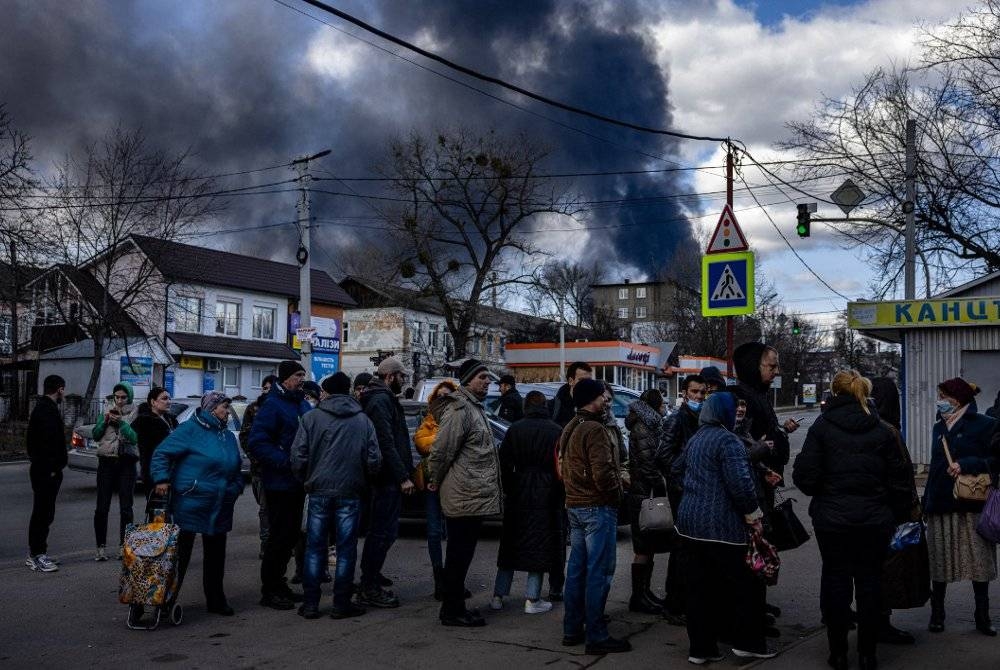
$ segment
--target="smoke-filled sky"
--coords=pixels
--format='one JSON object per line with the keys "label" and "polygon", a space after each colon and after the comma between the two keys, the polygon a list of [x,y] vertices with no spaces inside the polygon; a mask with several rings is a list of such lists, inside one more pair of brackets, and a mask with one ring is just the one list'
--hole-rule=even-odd
{"label": "smoke-filled sky", "polygon": [[[373,176],[390,140],[414,131],[430,133],[460,125],[479,131],[524,132],[551,148],[546,172],[601,172],[722,164],[718,144],[668,141],[577,117],[462,77],[295,0],[174,0],[62,2],[58,0],[16,0],[6,3],[0,33],[0,99],[19,127],[31,136],[36,169],[43,176],[65,155],[101,138],[112,126],[143,127],[153,144],[171,151],[190,149],[205,172],[222,173],[268,167],[330,147],[332,155],[316,163],[316,175]],[[463,64],[571,104],[639,124],[742,139],[753,149],[765,149],[783,137],[783,121],[803,117],[820,94],[841,95],[870,68],[911,56],[915,23],[940,21],[957,13],[967,3],[942,0],[870,0],[866,2],[736,2],[732,0],[595,1],[567,0],[336,0],[331,4],[385,30]],[[607,259],[612,277],[655,272],[678,248],[694,252],[721,205],[717,195],[602,207],[582,214],[577,221],[548,221],[537,243],[564,256]],[[236,197],[218,224],[220,229],[246,228],[246,233],[206,239],[208,245],[292,260],[296,240],[292,226],[253,229],[294,219],[295,193]],[[316,194],[312,210],[319,222],[317,264],[335,266],[335,258],[363,256],[377,222],[374,211],[357,198]],[[721,190],[721,169],[582,178],[560,185],[588,200],[618,200]],[[740,220],[771,268],[778,288],[794,299],[824,293],[818,286],[805,289],[762,218]],[[522,106],[533,115],[467,89],[361,41],[353,35]],[[283,169],[221,179],[222,187],[236,187],[291,178],[291,171]],[[840,289],[862,295],[865,278],[843,271],[843,261],[834,264]],[[381,193],[379,183],[354,182],[358,193]],[[816,248],[825,258],[837,243],[818,239]],[[327,182],[329,190],[346,191],[339,183]]]}

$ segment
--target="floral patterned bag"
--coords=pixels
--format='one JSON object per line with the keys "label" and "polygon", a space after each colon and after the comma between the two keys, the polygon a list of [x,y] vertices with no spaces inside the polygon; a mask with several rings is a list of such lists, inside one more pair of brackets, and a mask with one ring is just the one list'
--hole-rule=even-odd
{"label": "floral patterned bag", "polygon": [[777,584],[781,561],[777,551],[763,536],[761,532],[753,529],[750,533],[745,561],[747,566],[754,575],[764,580],[767,585],[772,586]]}

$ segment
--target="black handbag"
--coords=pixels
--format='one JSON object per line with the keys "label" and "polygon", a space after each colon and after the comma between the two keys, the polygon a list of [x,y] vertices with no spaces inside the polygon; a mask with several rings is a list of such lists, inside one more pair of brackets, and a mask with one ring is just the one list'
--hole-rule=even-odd
{"label": "black handbag", "polygon": [[767,516],[767,523],[768,529],[764,536],[778,551],[788,551],[799,547],[809,540],[811,536],[797,516],[793,508],[794,498],[787,498],[776,504],[773,509]]}
{"label": "black handbag", "polygon": [[922,531],[919,543],[905,546],[897,551],[890,551],[882,566],[882,609],[906,609],[923,607],[931,596],[931,586],[929,558],[926,536]]}

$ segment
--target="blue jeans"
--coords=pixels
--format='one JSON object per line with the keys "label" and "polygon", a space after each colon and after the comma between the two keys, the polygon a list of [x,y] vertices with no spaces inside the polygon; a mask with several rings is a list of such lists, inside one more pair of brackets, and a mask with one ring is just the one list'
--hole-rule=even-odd
{"label": "blue jeans", "polygon": [[603,618],[605,606],[610,590],[616,565],[617,509],[610,507],[568,508],[571,547],[568,562],[564,595],[564,636],[576,636],[583,632],[586,622],[586,643],[591,644],[601,642],[609,637],[607,626]]}
{"label": "blue jeans", "polygon": [[397,538],[398,534],[402,495],[398,484],[389,484],[372,489],[372,502],[370,527],[365,540],[361,561],[361,589],[370,590],[378,588],[378,577],[383,567],[387,554]]}
{"label": "blue jeans", "polygon": [[328,545],[331,517],[335,518],[336,534],[337,563],[334,583],[334,609],[345,609],[349,607],[352,594],[357,552],[357,544],[360,513],[360,499],[310,495],[308,505],[307,538],[303,578],[304,604],[317,607],[321,597],[320,581],[328,562]]}
{"label": "blue jeans", "polygon": [[[504,597],[508,596],[510,593],[515,570],[499,569],[496,577],[494,589],[494,595]],[[528,572],[526,588],[526,598],[533,601],[540,598],[543,577],[545,573],[539,572]]]}
{"label": "blue jeans", "polygon": [[447,539],[446,527],[438,492],[425,491],[426,515],[426,526],[428,553],[433,568],[442,568],[444,564],[442,546],[442,541]]}

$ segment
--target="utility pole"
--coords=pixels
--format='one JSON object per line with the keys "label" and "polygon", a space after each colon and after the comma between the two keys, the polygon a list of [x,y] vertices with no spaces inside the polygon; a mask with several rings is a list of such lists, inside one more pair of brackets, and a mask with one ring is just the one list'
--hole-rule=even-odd
{"label": "utility pole", "polygon": [[[328,149],[310,156],[297,158],[290,164],[297,170],[300,192],[300,199],[297,207],[300,242],[296,257],[300,265],[300,293],[299,297],[300,329],[306,329],[311,326],[311,242],[310,238],[311,224],[309,189],[310,175],[308,169],[309,162],[329,155],[332,151]],[[302,364],[308,379],[312,379],[312,341],[300,340]]]}
{"label": "utility pole", "polygon": [[566,376],[565,334],[564,301],[564,296],[559,296],[559,322],[560,344],[559,350],[560,352],[560,376],[559,381],[565,380]]}
{"label": "utility pole", "polygon": [[[726,161],[726,189],[727,203],[730,208],[733,206],[734,170],[733,145],[728,141],[726,145],[727,150]],[[726,346],[727,376],[732,377],[734,373],[733,357],[734,353],[734,322],[732,316],[726,316]]]}
{"label": "utility pole", "polygon": [[906,176],[906,200],[903,205],[903,210],[905,217],[904,295],[907,300],[915,299],[915,211],[916,189],[915,185],[916,167],[916,122],[913,118],[906,121],[905,141],[906,145],[905,164]]}
{"label": "utility pole", "polygon": [[10,258],[13,290],[10,305],[11,316],[10,339],[11,350],[10,354],[12,371],[11,404],[9,411],[9,417],[17,419],[21,418],[21,405],[20,398],[21,391],[19,381],[20,370],[18,368],[18,343],[19,339],[18,322],[19,317],[18,308],[21,295],[21,272],[17,265],[16,242],[10,240]]}

